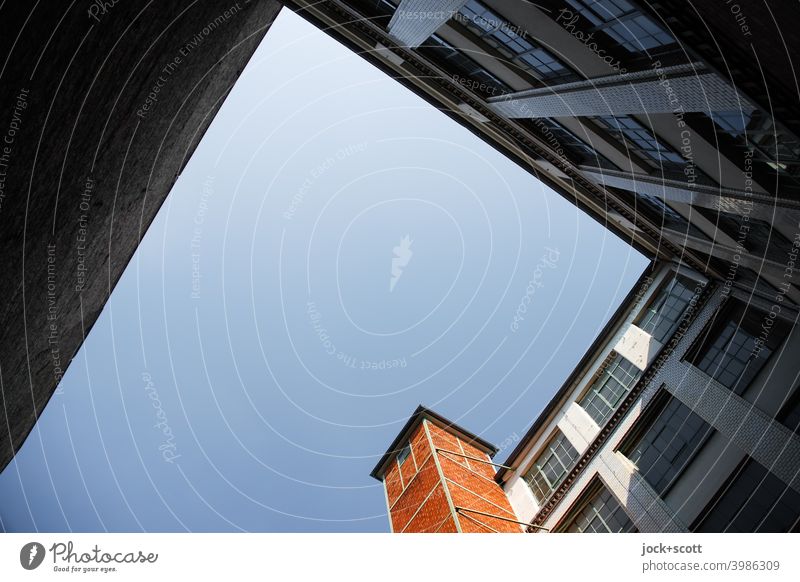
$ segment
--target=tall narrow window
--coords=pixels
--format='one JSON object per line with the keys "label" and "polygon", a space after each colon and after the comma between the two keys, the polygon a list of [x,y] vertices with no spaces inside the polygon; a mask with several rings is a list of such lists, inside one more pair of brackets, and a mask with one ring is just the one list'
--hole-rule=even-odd
{"label": "tall narrow window", "polygon": [[657,341],[663,344],[670,337],[677,327],[682,316],[695,294],[694,289],[695,285],[691,280],[676,274],[666,285],[662,287],[657,295],[637,321],[636,325],[648,333]]}
{"label": "tall narrow window", "polygon": [[405,462],[409,456],[411,451],[410,447],[410,443],[408,443],[398,452],[397,456],[397,460],[398,464],[402,466]]}
{"label": "tall narrow window", "polygon": [[787,259],[793,252],[793,243],[769,222],[748,216],[702,208],[697,208],[696,211],[703,215],[719,229],[745,248],[753,255],[780,263],[785,263]]}
{"label": "tall narrow window", "polygon": [[437,62],[450,73],[455,73],[484,84],[489,95],[497,95],[510,92],[510,87],[491,73],[470,57],[435,34],[425,41],[418,49],[422,54]]}
{"label": "tall narrow window", "polygon": [[633,436],[620,450],[636,465],[640,473],[659,495],[663,495],[690,464],[696,454],[715,430],[677,399],[662,391],[650,407],[648,411],[638,422]]}
{"label": "tall narrow window", "polygon": [[641,157],[661,165],[684,165],[685,161],[681,155],[671,147],[658,140],[654,134],[634,118],[628,115],[605,115],[592,118],[611,132],[621,137],[628,147]]}
{"label": "tall narrow window", "polygon": [[564,434],[558,431],[556,436],[547,444],[525,477],[538,503],[543,504],[553,491],[561,484],[579,456],[578,451],[573,447]]}
{"label": "tall narrow window", "polygon": [[601,372],[579,403],[600,427],[613,413],[619,404],[641,376],[642,372],[633,364],[618,353]]}
{"label": "tall narrow window", "polygon": [[792,489],[760,464],[749,458],[736,469],[691,527],[693,531],[718,533],[723,532],[736,532],[751,533],[760,532],[783,533],[800,531],[800,493]]}
{"label": "tall narrow window", "polygon": [[705,240],[709,240],[707,235],[674,209],[657,195],[644,192],[637,192],[623,197],[631,200],[637,214],[641,213],[647,218],[657,224],[662,228],[684,235]]}
{"label": "tall narrow window", "polygon": [[800,387],[796,387],[793,394],[788,398],[777,415],[775,420],[777,420],[796,434],[800,435]]}
{"label": "tall narrow window", "polygon": [[529,124],[537,129],[554,149],[565,149],[573,156],[578,164],[599,168],[617,170],[617,166],[571,131],[554,119],[544,118],[526,120]]}
{"label": "tall narrow window", "polygon": [[780,345],[788,332],[788,325],[778,318],[772,318],[766,313],[733,299],[715,318],[691,360],[695,366],[737,394],[743,394],[771,355]]}
{"label": "tall narrow window", "polygon": [[549,51],[531,41],[526,32],[519,29],[477,0],[468,0],[459,12],[457,20],[486,43],[495,48],[502,54],[524,69],[529,69],[539,78],[543,80],[557,79],[561,82],[567,82],[581,78],[564,63]]}
{"label": "tall narrow window", "polygon": [[754,153],[756,158],[768,164],[772,169],[797,176],[800,171],[800,141],[789,133],[775,125],[773,117],[758,110],[752,111],[727,111],[711,112],[710,117],[718,129],[737,140],[740,148]]}
{"label": "tall narrow window", "polygon": [[672,35],[626,0],[567,0],[571,5],[594,25],[595,29],[603,32],[616,41],[624,48],[631,53],[637,53],[672,45],[676,42]]}
{"label": "tall narrow window", "polygon": [[602,483],[597,481],[589,486],[579,502],[575,511],[569,516],[564,524],[555,529],[560,532],[577,533],[634,533],[638,530],[620,505],[616,498]]}

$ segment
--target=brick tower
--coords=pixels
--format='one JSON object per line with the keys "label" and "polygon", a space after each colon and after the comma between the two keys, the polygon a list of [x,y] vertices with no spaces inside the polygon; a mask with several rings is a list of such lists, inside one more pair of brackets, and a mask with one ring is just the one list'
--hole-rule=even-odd
{"label": "brick tower", "polygon": [[495,470],[490,461],[497,448],[423,406],[419,406],[370,474],[384,483],[390,522],[393,533],[488,533],[492,532],[521,533],[523,529],[512,509],[504,492],[494,479]]}

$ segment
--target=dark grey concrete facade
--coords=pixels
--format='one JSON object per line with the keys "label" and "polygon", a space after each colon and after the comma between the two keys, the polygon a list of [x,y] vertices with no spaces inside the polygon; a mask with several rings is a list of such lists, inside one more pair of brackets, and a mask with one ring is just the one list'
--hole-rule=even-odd
{"label": "dark grey concrete facade", "polygon": [[0,9],[0,221],[3,275],[0,279],[0,407],[0,470],[6,465],[20,447],[94,323],[147,228],[231,88],[281,8],[277,1],[177,1],[160,3],[139,1],[60,4],[5,2]]}

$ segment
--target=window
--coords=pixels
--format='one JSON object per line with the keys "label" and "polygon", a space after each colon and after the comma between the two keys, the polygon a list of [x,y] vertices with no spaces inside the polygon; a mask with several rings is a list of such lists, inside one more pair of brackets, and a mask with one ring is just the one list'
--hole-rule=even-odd
{"label": "window", "polygon": [[599,426],[603,425],[616,409],[619,404],[641,376],[642,371],[618,353],[603,370],[579,403]]}
{"label": "window", "polygon": [[791,430],[796,434],[800,435],[800,388],[795,388],[794,392],[784,404],[776,417],[779,422]]}
{"label": "window", "polygon": [[637,53],[671,45],[675,43],[674,38],[651,18],[645,15],[626,0],[568,0],[569,4],[594,25],[596,30],[602,31],[631,53]]}
{"label": "window", "polygon": [[721,211],[717,212],[713,210],[702,208],[696,208],[700,213],[717,226],[720,230],[739,243],[751,253],[759,258],[764,258],[781,263],[785,263],[789,255],[793,250],[792,242],[783,235],[768,222],[748,216],[746,221],[743,216]]}
{"label": "window", "polygon": [[493,95],[511,92],[511,88],[468,56],[464,54],[456,48],[434,34],[426,40],[424,44],[419,47],[419,51],[424,55],[429,56],[441,63],[446,69],[481,83],[485,83],[489,88],[489,93]]}
{"label": "window", "polygon": [[675,275],[667,284],[662,287],[656,297],[636,322],[637,326],[648,333],[657,341],[662,344],[670,337],[677,327],[685,310],[695,295],[694,289],[696,285],[686,277]]}
{"label": "window", "polygon": [[715,430],[677,399],[662,391],[648,408],[648,412],[639,420],[632,437],[623,446],[621,450],[637,467],[640,473],[659,495],[663,496],[679,476],[689,465],[706,440]]}
{"label": "window", "polygon": [[538,503],[543,504],[550,495],[563,481],[579,455],[578,451],[572,446],[563,433],[559,432],[546,446],[524,478],[528,483]]}
{"label": "window", "polygon": [[387,28],[391,19],[397,8],[397,2],[386,0],[348,0],[350,5],[360,12],[361,16],[370,20],[371,22]]}
{"label": "window", "polygon": [[632,150],[641,157],[660,165],[684,166],[684,160],[678,152],[658,140],[652,132],[631,116],[625,115],[612,116],[606,115],[592,118],[599,124],[611,132],[619,136],[628,146]]}
{"label": "window", "polygon": [[733,281],[740,287],[748,290],[752,289],[755,293],[763,295],[773,300],[779,291],[754,271],[736,262],[726,260],[697,251],[694,251],[702,263],[715,270],[724,279],[728,279]]}
{"label": "window", "polygon": [[696,351],[690,359],[695,366],[737,394],[743,394],[752,381],[765,364],[772,352],[779,347],[788,331],[788,326],[777,317],[773,319],[763,312],[738,300],[732,300],[722,311],[717,313]]}
{"label": "window", "polygon": [[543,134],[548,143],[555,149],[563,149],[573,156],[578,164],[599,168],[611,169],[616,170],[617,166],[557,121],[553,119],[543,118],[523,120]]}
{"label": "window", "polygon": [[649,193],[637,192],[637,200],[644,206],[660,215],[662,227],[679,232],[686,232],[687,228],[690,228],[693,234],[698,230],[692,226],[686,218],[671,207],[658,196]]}
{"label": "window", "polygon": [[578,502],[577,509],[567,520],[565,524],[557,528],[558,532],[581,533],[632,533],[639,532],[612,493],[597,480],[594,485],[589,486],[583,500]]}
{"label": "window", "polygon": [[710,116],[716,125],[726,133],[733,137],[740,137],[745,135],[747,126],[750,120],[750,114],[743,110],[741,111],[713,112]]}
{"label": "window", "polygon": [[574,72],[550,52],[528,40],[526,33],[504,19],[477,0],[468,0],[458,13],[457,21],[522,68],[531,70],[539,78],[543,80],[559,79],[562,83],[579,79]]}
{"label": "window", "polygon": [[705,240],[709,240],[705,233],[690,222],[681,214],[661,199],[658,195],[643,191],[637,192],[615,188],[609,188],[632,207],[637,217],[637,222],[643,218],[653,223],[660,229],[667,229],[680,234]]}
{"label": "window", "polygon": [[408,443],[398,452],[397,457],[397,462],[401,467],[409,456],[411,451],[410,447],[410,443]]}
{"label": "window", "polygon": [[767,163],[772,169],[796,175],[800,170],[800,142],[790,134],[775,126],[773,119],[759,110],[743,111],[733,111],[711,112],[710,117],[718,129],[737,140],[739,145],[742,149],[753,150],[755,157],[761,161]]}
{"label": "window", "polygon": [[740,532],[744,533],[765,532],[777,533],[800,532],[800,493],[790,488],[771,472],[750,458],[736,469],[693,525],[691,530],[701,532]]}

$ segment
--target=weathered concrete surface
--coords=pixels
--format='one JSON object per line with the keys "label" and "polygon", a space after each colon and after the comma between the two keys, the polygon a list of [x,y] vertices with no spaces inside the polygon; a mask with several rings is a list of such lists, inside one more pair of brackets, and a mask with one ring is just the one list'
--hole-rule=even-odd
{"label": "weathered concrete surface", "polygon": [[5,2],[0,9],[0,295],[0,408],[0,469],[4,468],[22,444],[100,312],[145,231],[228,92],[281,7],[274,1],[221,0],[150,2],[135,0],[96,2],[80,0],[73,4]]}

